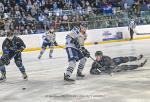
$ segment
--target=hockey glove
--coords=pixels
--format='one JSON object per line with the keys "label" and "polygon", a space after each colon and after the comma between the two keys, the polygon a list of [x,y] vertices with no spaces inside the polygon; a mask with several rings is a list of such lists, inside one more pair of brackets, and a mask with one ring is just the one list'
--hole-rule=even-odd
{"label": "hockey glove", "polygon": [[58,46],[57,42],[55,40],[54,45],[57,46]]}
{"label": "hockey glove", "polygon": [[86,49],[83,47],[80,49],[84,56],[88,58],[90,57],[90,52]]}
{"label": "hockey glove", "polygon": [[90,70],[90,73],[94,75],[100,75],[101,74],[101,70],[97,69],[94,69]]}
{"label": "hockey glove", "polygon": [[23,47],[19,48],[21,49],[16,49],[15,52],[16,53],[22,52],[25,48]]}
{"label": "hockey glove", "polygon": [[6,65],[10,64],[10,62],[9,55],[5,54],[1,57],[1,59],[3,64]]}

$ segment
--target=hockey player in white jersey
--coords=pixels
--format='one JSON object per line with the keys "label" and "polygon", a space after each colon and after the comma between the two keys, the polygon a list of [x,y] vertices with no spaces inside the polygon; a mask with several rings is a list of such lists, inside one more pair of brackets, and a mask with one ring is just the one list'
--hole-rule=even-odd
{"label": "hockey player in white jersey", "polygon": [[82,26],[78,27],[74,27],[71,31],[66,37],[66,53],[67,51],[69,65],[66,70],[66,73],[64,73],[64,80],[67,81],[75,81],[75,80],[70,78],[73,71],[76,66],[76,62],[80,61],[79,62],[77,73],[77,77],[84,77],[84,75],[82,73],[83,70],[87,59],[86,60],[86,56],[88,59],[90,56],[90,54],[87,49],[85,49],[84,45],[84,41],[87,39],[86,28]]}
{"label": "hockey player in white jersey", "polygon": [[54,46],[58,46],[57,45],[56,39],[55,41],[56,36],[54,32],[54,27],[51,27],[46,33],[46,34],[42,36],[43,40],[42,49],[38,57],[38,59],[42,59],[41,58],[47,47],[47,45],[50,49],[49,56],[49,58],[53,58],[52,57]]}

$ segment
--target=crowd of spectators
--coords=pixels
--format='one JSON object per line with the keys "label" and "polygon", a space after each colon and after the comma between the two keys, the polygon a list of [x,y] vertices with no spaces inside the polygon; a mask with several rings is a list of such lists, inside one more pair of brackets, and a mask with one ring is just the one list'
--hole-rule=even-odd
{"label": "crowd of spectators", "polygon": [[[69,31],[74,24],[75,23],[81,22],[86,23],[93,22],[93,19],[90,18],[95,18],[100,15],[101,16],[99,20],[101,24],[111,22],[113,22],[112,18],[114,18],[114,14],[117,19],[117,21],[119,16],[116,16],[118,12],[127,12],[127,14],[131,14],[138,16],[140,16],[141,12],[144,11],[149,11],[150,9],[150,0],[1,0],[0,2],[0,33],[2,34],[1,32],[4,32],[10,29],[14,29],[17,35],[18,34],[30,34],[39,33],[44,31],[52,26],[54,26],[57,30],[58,31]],[[120,25],[121,27],[121,23],[118,21],[116,25],[118,26]],[[110,26],[105,26],[108,27]]]}

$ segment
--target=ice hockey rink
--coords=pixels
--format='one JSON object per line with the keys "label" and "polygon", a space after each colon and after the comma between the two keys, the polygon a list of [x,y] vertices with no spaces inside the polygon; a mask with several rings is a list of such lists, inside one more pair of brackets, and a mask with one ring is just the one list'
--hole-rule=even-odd
{"label": "ice hockey rink", "polygon": [[[88,59],[83,73],[87,76],[83,79],[78,80],[73,84],[68,83],[63,81],[63,74],[68,64],[67,61],[67,57],[66,53],[64,49],[55,49],[52,60],[48,58],[48,49],[44,54],[42,59],[38,61],[37,57],[40,51],[34,52],[27,52],[23,53],[23,58],[24,64],[26,68],[29,79],[28,81],[23,81],[21,75],[19,71],[13,62],[7,67],[7,81],[3,83],[0,83],[0,102],[150,102],[150,61],[149,63],[150,55],[150,39],[144,40],[138,40],[123,42],[112,43],[106,44],[102,44],[87,46],[86,47],[90,52],[93,58],[95,51],[100,50],[104,51],[104,55],[108,55],[112,57],[123,56],[132,56],[130,55],[136,56],[142,53],[148,60],[145,66],[136,70],[132,71],[122,72],[118,73],[114,73],[113,76],[107,75],[101,75],[95,76],[88,74],[91,67],[92,61],[91,59]],[[76,78],[76,70],[75,68],[72,78]],[[133,64],[140,63],[140,61],[136,61],[138,62],[128,63],[129,64]]]}

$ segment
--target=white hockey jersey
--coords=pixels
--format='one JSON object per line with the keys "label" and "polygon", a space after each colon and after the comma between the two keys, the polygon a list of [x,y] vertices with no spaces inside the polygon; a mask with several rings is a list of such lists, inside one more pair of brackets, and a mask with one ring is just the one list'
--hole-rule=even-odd
{"label": "white hockey jersey", "polygon": [[55,42],[56,34],[54,33],[50,33],[52,32],[48,31],[42,36],[43,42],[48,43],[52,43],[50,42],[54,43]]}
{"label": "white hockey jersey", "polygon": [[84,43],[87,38],[87,34],[85,33],[86,34],[81,34],[79,28],[75,27],[74,27],[68,35],[67,33],[66,40],[66,47],[70,47],[78,49],[75,44],[71,42],[73,38],[74,39],[77,41],[79,41],[77,42],[81,45],[79,46],[84,46]]}

